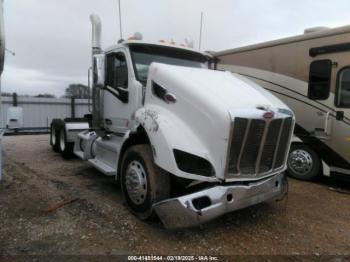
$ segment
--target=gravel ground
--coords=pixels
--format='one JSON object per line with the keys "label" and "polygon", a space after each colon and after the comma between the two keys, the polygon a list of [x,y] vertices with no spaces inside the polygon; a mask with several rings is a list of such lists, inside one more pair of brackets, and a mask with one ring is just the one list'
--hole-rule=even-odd
{"label": "gravel ground", "polygon": [[[47,134],[38,136],[14,136],[5,138],[4,178],[0,185],[0,255],[51,255],[130,254],[183,255],[187,254],[198,255],[314,255],[350,255],[350,195],[332,191],[330,187],[340,187],[346,191],[350,190],[350,185],[346,183],[327,179],[311,183],[289,179],[289,193],[287,198],[280,202],[265,203],[226,215],[198,228],[176,231],[165,230],[159,221],[143,222],[131,215],[123,204],[120,190],[113,178],[104,176],[85,163],[77,159],[65,161],[49,147]],[[47,210],[66,200],[77,200],[52,212]]]}

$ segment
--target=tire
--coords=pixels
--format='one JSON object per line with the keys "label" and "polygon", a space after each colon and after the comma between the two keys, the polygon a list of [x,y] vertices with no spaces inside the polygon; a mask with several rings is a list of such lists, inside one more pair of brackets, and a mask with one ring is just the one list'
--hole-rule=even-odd
{"label": "tire", "polygon": [[122,161],[120,185],[122,190],[124,201],[132,213],[142,220],[150,219],[154,217],[153,204],[166,199],[170,197],[170,178],[168,173],[160,169],[154,164],[152,152],[150,146],[146,145],[137,145],[131,147],[126,151]]}
{"label": "tire", "polygon": [[304,144],[292,144],[288,157],[287,166],[287,174],[290,176],[300,180],[309,181],[314,179],[318,177],[320,173],[321,169],[321,162],[319,157],[315,151],[308,146]]}
{"label": "tire", "polygon": [[59,141],[60,129],[60,124],[59,120],[55,119],[54,119],[51,124],[50,131],[50,144],[54,152],[55,152],[59,153],[60,151]]}
{"label": "tire", "polygon": [[65,126],[63,123],[59,132],[59,146],[61,154],[64,159],[69,159],[73,157],[74,142],[67,142],[67,136]]}

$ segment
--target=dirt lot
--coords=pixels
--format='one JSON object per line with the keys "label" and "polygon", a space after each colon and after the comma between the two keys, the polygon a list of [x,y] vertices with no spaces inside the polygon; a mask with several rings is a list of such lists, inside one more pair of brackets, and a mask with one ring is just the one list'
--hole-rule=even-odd
{"label": "dirt lot", "polygon": [[[104,176],[85,163],[77,159],[65,161],[57,154],[52,151],[48,144],[48,135],[40,136],[28,136],[6,137],[3,142],[6,150],[4,165],[5,174],[4,179],[0,184],[0,254],[86,254],[166,254],[181,255],[188,254],[235,255],[258,254],[270,255],[281,254],[308,254],[317,255],[328,254],[339,255],[343,254],[350,255],[350,195],[331,191],[329,187],[341,187],[346,190],[350,190],[350,184],[324,179],[318,182],[308,183],[289,179],[289,197],[281,202],[265,203],[243,210],[229,214],[198,228],[180,231],[166,231],[158,220],[148,224],[140,221],[128,212],[122,203],[121,193],[113,178]],[[79,198],[78,200],[52,212],[45,212],[48,208],[53,207],[60,202]]]}

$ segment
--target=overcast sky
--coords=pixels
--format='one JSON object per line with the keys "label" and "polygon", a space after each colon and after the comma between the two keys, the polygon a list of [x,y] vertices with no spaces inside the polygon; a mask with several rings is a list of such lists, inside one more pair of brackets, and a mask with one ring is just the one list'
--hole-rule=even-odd
{"label": "overcast sky", "polygon": [[[204,20],[202,50],[221,50],[298,34],[302,33],[305,28],[317,26],[335,27],[350,24],[350,0],[344,0],[253,0],[127,0],[122,0],[122,14],[123,34],[125,39],[137,31],[141,32],[147,41],[169,40],[173,38],[178,43],[182,43],[186,37],[193,37],[196,48],[198,46],[200,11],[204,11]],[[63,94],[66,87],[71,83],[87,83],[87,70],[90,60],[91,32],[88,14],[95,13],[101,16],[103,27],[103,47],[114,44],[119,38],[119,29],[117,0],[5,0],[5,22],[7,47],[17,53],[14,57],[7,53],[5,67],[2,82],[2,91],[34,95],[40,93],[51,93],[59,96]]]}

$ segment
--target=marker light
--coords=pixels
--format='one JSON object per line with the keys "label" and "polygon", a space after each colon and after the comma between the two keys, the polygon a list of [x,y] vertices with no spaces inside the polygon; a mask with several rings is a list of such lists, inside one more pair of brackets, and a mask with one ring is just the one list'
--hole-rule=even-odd
{"label": "marker light", "polygon": [[142,34],[138,32],[134,32],[136,33],[132,36],[127,39],[129,40],[142,40],[143,38]]}

